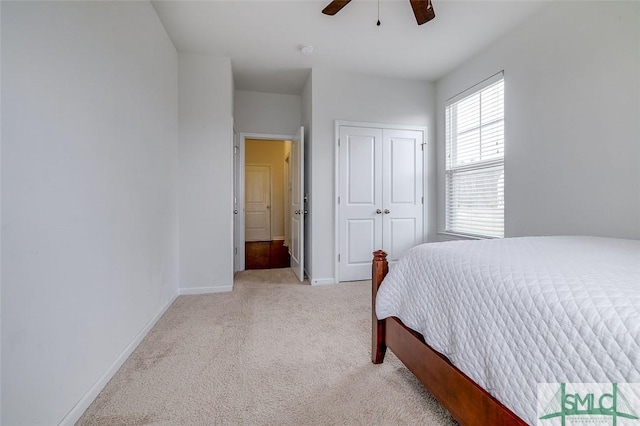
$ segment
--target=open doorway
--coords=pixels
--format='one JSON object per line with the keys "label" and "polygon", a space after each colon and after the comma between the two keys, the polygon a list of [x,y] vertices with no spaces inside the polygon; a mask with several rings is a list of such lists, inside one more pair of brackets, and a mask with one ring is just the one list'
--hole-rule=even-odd
{"label": "open doorway", "polygon": [[[234,272],[246,270],[246,244],[256,242],[269,243],[269,256],[271,256],[273,246],[285,253],[292,269],[301,282],[304,278],[304,216],[306,212],[304,204],[304,128],[300,127],[293,135],[282,135],[247,133],[240,133],[235,150],[234,167],[234,214],[237,224],[234,228]],[[256,193],[249,196],[258,204],[262,203],[264,207],[263,213],[256,213],[252,205],[248,210],[246,200],[247,165],[254,176],[248,177],[256,181],[248,190]],[[282,262],[274,265],[263,264],[259,268],[281,267]],[[266,244],[262,245],[263,257],[267,251]],[[247,209],[254,217],[246,216]],[[248,239],[245,232],[250,230]],[[276,145],[275,150],[268,147]],[[259,166],[265,167],[262,171]],[[249,222],[247,229],[247,218]],[[256,147],[254,151],[252,145]]]}
{"label": "open doorway", "polygon": [[291,187],[288,178],[287,164],[291,149],[291,142],[287,140],[257,139],[245,139],[245,269],[261,269],[286,268],[290,266],[290,261],[288,249],[288,227],[289,207],[288,203]]}

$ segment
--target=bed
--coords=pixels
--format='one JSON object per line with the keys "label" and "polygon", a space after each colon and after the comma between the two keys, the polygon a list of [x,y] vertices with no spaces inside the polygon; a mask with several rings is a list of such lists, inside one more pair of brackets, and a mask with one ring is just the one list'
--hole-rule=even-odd
{"label": "bed", "polygon": [[537,423],[536,387],[538,383],[640,383],[640,241],[593,237],[559,236],[512,238],[498,240],[460,241],[425,244],[409,250],[388,273],[386,254],[382,251],[375,251],[372,268],[372,362],[381,363],[388,347],[462,425],[520,425]]}

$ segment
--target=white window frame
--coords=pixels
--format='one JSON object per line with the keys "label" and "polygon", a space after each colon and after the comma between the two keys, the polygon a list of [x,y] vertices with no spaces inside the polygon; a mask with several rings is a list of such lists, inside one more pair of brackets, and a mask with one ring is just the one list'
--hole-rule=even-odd
{"label": "white window frame", "polygon": [[[449,117],[449,109],[458,105],[462,101],[481,92],[499,82],[504,80],[504,72],[502,71],[445,101],[445,230],[445,234],[466,236],[476,238],[504,238],[504,102],[502,106],[502,119],[496,120],[502,124],[502,146],[501,157],[486,159],[482,159],[464,164],[452,164],[451,151],[459,147],[456,138],[457,134],[451,132],[456,120],[457,116]],[[458,175],[458,186],[462,175],[467,172],[467,180],[470,173],[484,173],[481,179],[487,179],[490,173],[499,173],[498,184],[496,191],[496,199],[501,208],[489,212],[492,220],[490,225],[482,220],[469,220],[454,218],[453,205],[455,201],[451,199],[453,180]],[[484,127],[497,122],[495,121],[484,123],[479,121],[478,130],[480,136]],[[456,213],[465,212],[461,207]],[[482,139],[478,139],[478,143],[482,144]]]}

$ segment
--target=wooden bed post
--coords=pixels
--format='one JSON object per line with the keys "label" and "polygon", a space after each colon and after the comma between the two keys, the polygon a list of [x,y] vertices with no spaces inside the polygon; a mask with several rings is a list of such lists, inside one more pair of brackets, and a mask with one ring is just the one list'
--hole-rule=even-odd
{"label": "wooden bed post", "polygon": [[372,346],[371,359],[374,364],[379,364],[383,362],[387,346],[385,342],[385,321],[378,320],[375,310],[375,302],[378,289],[388,271],[387,253],[381,250],[379,250],[373,253],[372,270]]}

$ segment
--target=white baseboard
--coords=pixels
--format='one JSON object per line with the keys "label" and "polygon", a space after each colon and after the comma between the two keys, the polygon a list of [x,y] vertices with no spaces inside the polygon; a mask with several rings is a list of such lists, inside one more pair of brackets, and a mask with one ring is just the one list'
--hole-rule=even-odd
{"label": "white baseboard", "polygon": [[311,286],[312,285],[321,285],[336,284],[336,282],[334,278],[325,278],[321,279],[310,279]]}
{"label": "white baseboard", "polygon": [[124,350],[113,363],[98,380],[60,422],[58,426],[73,426],[80,418],[89,406],[103,389],[127,359],[167,310],[176,299],[177,294],[174,294],[152,319],[148,321],[141,331],[137,334],[133,340]]}
{"label": "white baseboard", "polygon": [[284,241],[285,239],[285,237],[283,236],[275,236],[277,237],[272,237],[272,241]]}
{"label": "white baseboard", "polygon": [[227,286],[206,287],[184,288],[179,288],[179,295],[193,295],[215,293],[224,292],[228,292],[233,290],[233,285],[225,285]]}

